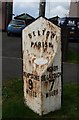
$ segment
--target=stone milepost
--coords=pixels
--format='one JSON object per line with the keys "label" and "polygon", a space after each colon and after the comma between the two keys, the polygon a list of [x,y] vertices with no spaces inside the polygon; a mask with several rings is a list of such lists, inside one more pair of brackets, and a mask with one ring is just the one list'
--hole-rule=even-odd
{"label": "stone milepost", "polygon": [[39,115],[43,115],[49,113],[49,112],[57,110],[61,108],[61,43],[60,28],[55,25],[46,19],[42,17],[41,17],[24,29],[22,35],[22,41],[23,59],[23,72],[24,90],[24,96],[25,104],[31,109],[35,112],[39,114]]}

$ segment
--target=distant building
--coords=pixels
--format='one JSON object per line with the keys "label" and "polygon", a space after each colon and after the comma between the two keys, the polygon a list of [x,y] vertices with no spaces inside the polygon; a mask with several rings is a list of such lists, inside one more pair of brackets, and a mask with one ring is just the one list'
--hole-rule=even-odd
{"label": "distant building", "polygon": [[[12,11],[13,11],[13,0],[10,0],[11,2],[8,2],[8,0],[1,0],[0,5],[1,6],[1,9],[0,9],[0,18],[2,18],[2,21],[0,22],[0,28],[1,30],[6,30],[8,23],[11,21],[12,18]],[[2,23],[1,23],[2,22]]]}
{"label": "distant building", "polygon": [[16,19],[25,20],[26,24],[27,25],[28,25],[34,21],[35,19],[35,18],[28,14],[26,13],[22,13],[24,14],[21,14],[17,16],[14,17],[14,19]]}
{"label": "distant building", "polygon": [[56,16],[48,19],[56,25],[58,25],[58,22],[59,16]]}
{"label": "distant building", "polygon": [[73,0],[75,1],[71,0],[69,13],[69,17],[79,17],[79,0]]}

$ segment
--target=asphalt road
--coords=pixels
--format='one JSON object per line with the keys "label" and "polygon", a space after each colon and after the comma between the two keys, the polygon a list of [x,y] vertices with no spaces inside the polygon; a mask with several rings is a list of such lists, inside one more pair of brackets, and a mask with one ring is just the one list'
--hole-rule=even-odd
{"label": "asphalt road", "polygon": [[[5,80],[12,79],[12,80],[16,78],[22,79],[22,51],[21,53],[22,49],[22,41],[21,37],[17,36],[12,36],[8,37],[5,31],[4,33],[3,31],[2,36],[2,78],[3,82]],[[75,64],[63,63],[63,81],[66,82],[78,82],[79,77],[78,74],[79,69],[79,65]],[[79,43],[69,43],[69,47],[71,47],[78,52],[79,50]]]}
{"label": "asphalt road", "polygon": [[12,36],[8,37],[6,33],[4,31],[2,34],[2,80],[5,80],[17,78],[22,78],[22,59],[21,48],[22,48],[21,45],[22,47],[21,37],[17,36]]}

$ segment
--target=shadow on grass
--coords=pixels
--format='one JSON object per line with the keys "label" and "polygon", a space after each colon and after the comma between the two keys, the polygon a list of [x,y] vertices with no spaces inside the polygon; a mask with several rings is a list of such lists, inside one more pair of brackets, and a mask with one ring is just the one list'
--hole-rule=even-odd
{"label": "shadow on grass", "polygon": [[73,50],[74,49],[69,48],[67,56],[67,62],[74,63],[75,63],[79,64],[79,53],[78,52]]}

